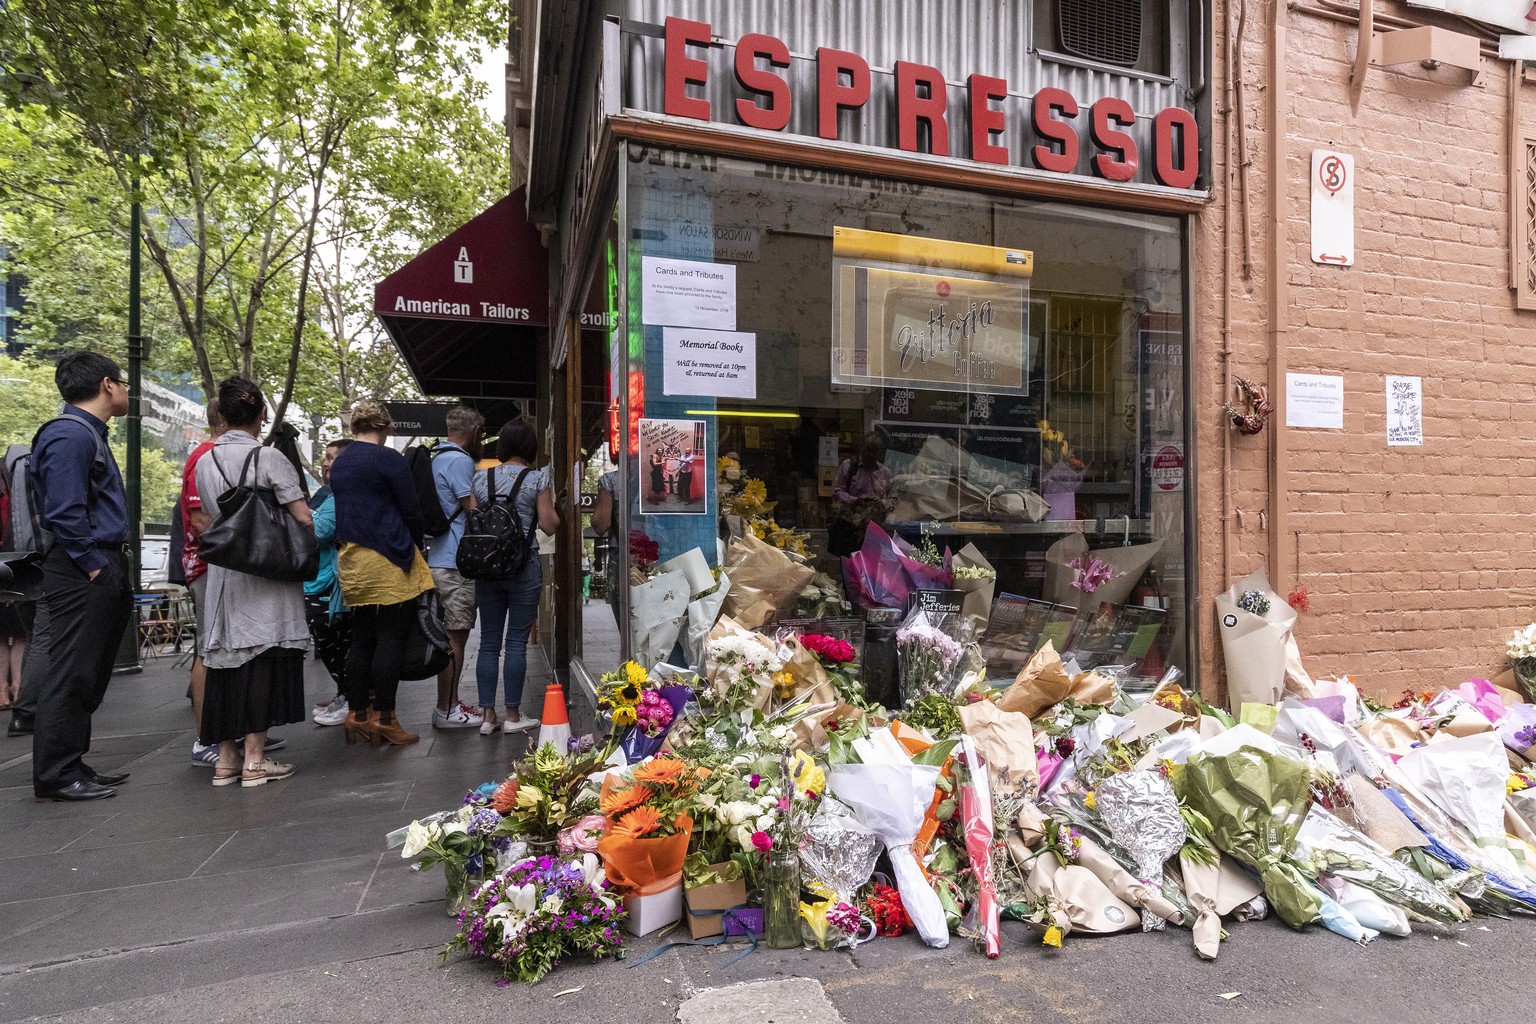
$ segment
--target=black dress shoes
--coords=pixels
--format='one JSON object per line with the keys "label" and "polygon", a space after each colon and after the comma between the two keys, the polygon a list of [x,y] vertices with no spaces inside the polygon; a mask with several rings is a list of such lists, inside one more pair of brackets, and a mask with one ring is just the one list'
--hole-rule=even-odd
{"label": "black dress shoes", "polygon": [[9,737],[15,737],[33,734],[33,722],[31,716],[25,716],[19,713],[13,713],[6,732]]}
{"label": "black dress shoes", "polygon": [[80,780],[56,790],[35,793],[37,802],[64,801],[68,802],[92,800],[113,797],[116,793],[115,789],[92,781]]}
{"label": "black dress shoes", "polygon": [[115,787],[124,783],[129,779],[130,773],[125,772],[112,774],[94,773],[90,777],[90,781],[99,786],[108,787]]}

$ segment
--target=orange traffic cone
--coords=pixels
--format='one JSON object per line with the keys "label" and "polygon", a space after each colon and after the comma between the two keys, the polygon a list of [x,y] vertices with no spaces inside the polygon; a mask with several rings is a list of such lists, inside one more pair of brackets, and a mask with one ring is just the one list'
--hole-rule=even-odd
{"label": "orange traffic cone", "polygon": [[537,743],[537,748],[541,748],[547,743],[553,743],[560,753],[565,753],[571,735],[564,693],[560,685],[552,682],[546,686],[543,710]]}

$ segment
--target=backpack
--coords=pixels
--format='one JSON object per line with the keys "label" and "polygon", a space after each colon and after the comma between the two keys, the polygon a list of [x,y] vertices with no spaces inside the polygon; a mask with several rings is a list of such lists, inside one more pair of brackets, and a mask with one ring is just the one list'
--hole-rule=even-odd
{"label": "backpack", "polygon": [[0,520],[0,550],[46,553],[53,543],[52,534],[43,526],[41,514],[42,501],[31,471],[31,458],[41,431],[54,422],[74,422],[89,430],[96,446],[94,465],[108,465],[110,456],[106,443],[99,433],[77,417],[59,416],[46,421],[38,430],[31,445],[15,444],[8,447],[0,466],[0,490],[5,496],[4,520]]}
{"label": "backpack", "polygon": [[424,533],[427,538],[435,537],[448,533],[454,520],[458,517],[462,510],[456,507],[451,515],[444,515],[438,498],[433,470],[433,460],[444,452],[458,452],[469,456],[456,446],[446,447],[439,445],[414,445],[407,449],[405,456],[424,522]]}
{"label": "backpack", "polygon": [[500,580],[517,576],[527,564],[534,548],[534,533],[536,522],[530,522],[525,530],[522,526],[516,507],[516,500],[525,479],[531,470],[525,466],[516,479],[509,495],[496,495],[494,468],[486,469],[486,492],[492,500],[482,505],[478,505],[467,514],[465,530],[457,551],[457,569],[468,579]]}

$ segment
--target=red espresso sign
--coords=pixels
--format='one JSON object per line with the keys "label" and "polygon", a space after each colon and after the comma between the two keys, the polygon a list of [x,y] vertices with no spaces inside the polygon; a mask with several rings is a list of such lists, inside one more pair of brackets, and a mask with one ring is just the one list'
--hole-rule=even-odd
{"label": "red espresso sign", "polygon": [[[950,124],[948,86],[942,71],[927,65],[897,60],[893,76],[881,76],[894,91],[897,149],[940,156],[966,156],[978,162],[1007,165],[1011,160],[1006,133],[1027,128],[1034,142],[1025,149],[1025,161],[1036,170],[1062,174],[1074,174],[1085,151],[1093,174],[1116,184],[1135,182],[1144,156],[1129,130],[1139,120],[1128,101],[1108,96],[1083,107],[1066,89],[1042,88],[1027,103],[1027,118],[1013,110],[1013,118],[1028,124],[1011,124],[1006,79],[973,73],[966,79],[963,124]],[[734,120],[743,126],[781,132],[789,125],[795,103],[813,104],[819,138],[839,142],[839,112],[863,108],[870,100],[875,79],[865,58],[847,51],[821,47],[815,52],[814,97],[794,96],[787,71],[792,61],[785,42],[764,33],[747,33],[735,43],[735,80],[751,97],[734,100]],[[707,121],[716,119],[710,99],[690,94],[690,87],[707,87],[711,68],[696,52],[714,45],[709,23],[667,17],[664,30],[664,114]],[[1199,174],[1199,131],[1194,113],[1173,105],[1151,116],[1150,176],[1157,184],[1176,189],[1193,189]]]}

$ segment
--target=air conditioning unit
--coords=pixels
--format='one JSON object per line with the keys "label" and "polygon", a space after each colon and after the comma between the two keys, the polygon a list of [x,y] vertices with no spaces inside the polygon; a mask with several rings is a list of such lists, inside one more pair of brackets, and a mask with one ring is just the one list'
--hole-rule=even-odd
{"label": "air conditioning unit", "polygon": [[1169,5],[1155,0],[1034,0],[1035,20],[1034,39],[1035,49],[1095,64],[1154,74],[1169,74]]}

